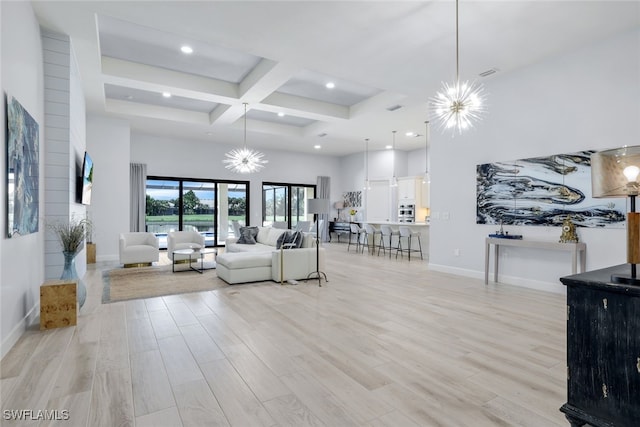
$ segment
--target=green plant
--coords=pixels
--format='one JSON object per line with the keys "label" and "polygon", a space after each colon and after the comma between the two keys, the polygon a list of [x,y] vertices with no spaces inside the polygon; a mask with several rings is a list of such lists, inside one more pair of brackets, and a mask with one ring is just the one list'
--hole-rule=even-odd
{"label": "green plant", "polygon": [[67,222],[61,221],[54,222],[48,225],[49,229],[56,234],[62,247],[64,252],[77,253],[81,246],[85,238],[85,228],[88,220],[84,219],[79,220],[73,216]]}

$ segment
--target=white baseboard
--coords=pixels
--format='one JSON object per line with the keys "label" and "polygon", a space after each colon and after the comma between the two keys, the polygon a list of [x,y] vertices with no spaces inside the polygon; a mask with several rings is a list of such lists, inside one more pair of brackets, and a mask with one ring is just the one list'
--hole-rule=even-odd
{"label": "white baseboard", "polygon": [[[566,287],[559,281],[556,283],[538,281],[520,277],[500,275],[498,284],[499,283],[529,288],[549,292],[566,295]],[[429,269],[436,271],[474,278],[484,281],[484,272],[480,271],[465,269],[442,265],[436,265],[429,263]],[[491,274],[489,284],[493,283]]]}
{"label": "white baseboard", "polygon": [[111,262],[115,261],[115,262],[119,261],[119,257],[116,253],[115,255],[107,255],[99,256],[96,258],[96,262]]}
{"label": "white baseboard", "polygon": [[0,359],[5,357],[6,355],[26,331],[29,326],[37,319],[40,313],[40,303],[38,298],[37,303],[29,311],[23,319],[17,324],[3,341],[2,340],[0,351]]}

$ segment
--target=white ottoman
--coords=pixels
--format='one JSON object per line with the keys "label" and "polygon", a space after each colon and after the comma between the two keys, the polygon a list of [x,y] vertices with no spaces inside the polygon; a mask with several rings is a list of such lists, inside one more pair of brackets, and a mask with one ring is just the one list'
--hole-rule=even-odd
{"label": "white ottoman", "polygon": [[216,258],[216,273],[218,277],[231,284],[271,280],[272,274],[272,255],[271,251],[253,253],[249,252],[227,253],[219,254]]}

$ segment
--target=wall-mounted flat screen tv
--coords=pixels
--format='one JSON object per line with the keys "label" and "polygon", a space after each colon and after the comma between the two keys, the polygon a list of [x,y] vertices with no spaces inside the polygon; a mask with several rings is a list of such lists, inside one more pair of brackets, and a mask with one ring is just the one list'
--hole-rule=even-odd
{"label": "wall-mounted flat screen tv", "polygon": [[87,152],[85,152],[84,157],[82,171],[81,203],[85,205],[90,205],[91,201],[92,188],[93,182],[93,162],[91,158]]}

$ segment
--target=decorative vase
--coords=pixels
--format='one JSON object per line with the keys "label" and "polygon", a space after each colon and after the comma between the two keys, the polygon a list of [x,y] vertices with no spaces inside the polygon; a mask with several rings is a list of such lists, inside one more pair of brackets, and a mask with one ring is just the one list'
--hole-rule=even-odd
{"label": "decorative vase", "polygon": [[82,280],[78,276],[76,269],[75,262],[76,252],[63,251],[64,259],[64,266],[62,274],[60,278],[62,280],[73,281],[77,282],[77,300],[79,308],[83,306],[85,302],[87,294],[86,287]]}
{"label": "decorative vase", "polygon": [[355,215],[350,215],[350,220],[351,222],[355,222]]}

